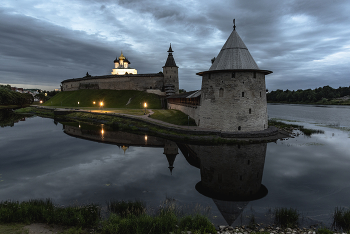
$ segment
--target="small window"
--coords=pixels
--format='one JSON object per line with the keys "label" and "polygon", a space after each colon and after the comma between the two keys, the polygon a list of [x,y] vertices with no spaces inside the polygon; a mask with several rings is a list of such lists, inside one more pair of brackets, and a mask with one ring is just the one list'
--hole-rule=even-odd
{"label": "small window", "polygon": [[235,78],[235,72],[232,73],[232,78]]}
{"label": "small window", "polygon": [[241,126],[240,127],[239,125],[238,130],[241,130]]}
{"label": "small window", "polygon": [[171,79],[171,74],[170,77]]}
{"label": "small window", "polygon": [[249,114],[251,114],[251,108],[249,108]]}
{"label": "small window", "polygon": [[242,97],[244,97],[244,92],[242,92]]}
{"label": "small window", "polygon": [[224,91],[223,87],[222,89],[221,87],[219,90],[219,97],[223,97]]}
{"label": "small window", "polygon": [[253,78],[256,78],[256,72],[253,72]]}
{"label": "small window", "polygon": [[152,89],[152,86],[150,86],[150,89]]}
{"label": "small window", "polygon": [[240,179],[242,182],[243,178],[242,175],[240,175]]}
{"label": "small window", "polygon": [[211,78],[211,74],[209,74],[208,77],[209,80]]}
{"label": "small window", "polygon": [[250,160],[248,160],[247,164],[250,165]]}
{"label": "small window", "polygon": [[260,91],[260,97],[262,97],[262,93]]}

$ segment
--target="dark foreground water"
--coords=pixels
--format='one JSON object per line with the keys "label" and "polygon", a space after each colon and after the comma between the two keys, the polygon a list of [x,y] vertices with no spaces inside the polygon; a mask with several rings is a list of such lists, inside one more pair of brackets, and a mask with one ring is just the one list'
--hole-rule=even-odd
{"label": "dark foreground water", "polygon": [[[348,207],[350,194],[350,152],[349,147],[350,107],[324,107],[293,105],[268,105],[269,117],[300,122],[292,123],[323,130],[325,134],[318,134],[307,137],[301,134],[297,137],[266,144],[221,146],[195,145],[174,142],[150,136],[111,131],[102,126],[93,127],[80,124],[60,124],[51,119],[36,117],[26,119],[13,124],[5,123],[0,130],[0,200],[27,200],[37,198],[52,198],[54,202],[63,205],[94,202],[105,206],[106,201],[113,199],[133,200],[138,199],[145,201],[149,207],[156,208],[166,199],[175,199],[178,205],[186,209],[204,209],[211,206],[210,216],[214,223],[236,225],[249,222],[249,216],[254,215],[258,222],[269,222],[272,210],[278,207],[297,208],[304,216],[304,225],[322,222],[329,226],[334,207]],[[13,116],[1,115],[3,119],[17,119]]]}

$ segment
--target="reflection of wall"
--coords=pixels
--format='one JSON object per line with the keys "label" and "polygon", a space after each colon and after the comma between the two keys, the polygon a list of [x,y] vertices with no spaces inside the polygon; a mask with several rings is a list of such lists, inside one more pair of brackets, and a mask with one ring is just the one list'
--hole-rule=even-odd
{"label": "reflection of wall", "polygon": [[[237,145],[203,146],[204,145],[187,145],[188,152],[192,151],[191,155],[196,155],[200,162],[201,181],[196,186],[197,191],[206,196],[212,198],[220,212],[225,219],[228,225],[231,225],[240,215],[251,200],[260,199],[267,195],[267,188],[261,184],[264,166],[267,144]],[[184,148],[179,146],[181,150]]]}
{"label": "reflection of wall", "polygon": [[192,148],[197,154],[200,159],[201,179],[202,185],[207,188],[218,191],[224,195],[233,196],[242,196],[242,197],[254,195],[258,192],[261,186],[267,143],[263,144],[223,146],[192,146]]}
{"label": "reflection of wall", "polygon": [[126,145],[130,146],[134,145],[139,146],[147,146],[164,147],[164,139],[159,138],[151,136],[139,135],[125,132],[117,131],[110,131],[104,129],[102,133],[102,128],[97,130],[93,130],[80,128],[74,126],[64,125],[64,132],[68,134],[73,136],[91,140],[96,141],[102,141],[108,143],[113,143],[119,145]]}

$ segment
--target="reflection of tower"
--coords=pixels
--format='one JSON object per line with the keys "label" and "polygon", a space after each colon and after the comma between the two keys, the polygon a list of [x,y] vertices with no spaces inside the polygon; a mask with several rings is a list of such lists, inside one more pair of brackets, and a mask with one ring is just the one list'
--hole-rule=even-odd
{"label": "reflection of tower", "polygon": [[221,213],[229,225],[230,225],[237,219],[249,202],[249,201],[259,199],[267,195],[267,188],[261,184],[264,166],[267,143],[262,144],[240,145],[202,146],[197,145],[189,146],[196,152],[200,160],[201,181],[196,186],[197,191],[206,196],[212,198]]}
{"label": "reflection of tower", "polygon": [[123,145],[121,148],[123,149],[125,155],[126,150],[130,147]]}
{"label": "reflection of tower", "polygon": [[172,171],[174,167],[173,165],[177,154],[178,154],[178,147],[176,143],[168,140],[165,140],[164,153],[166,155],[169,165],[168,169],[169,168],[172,175]]}

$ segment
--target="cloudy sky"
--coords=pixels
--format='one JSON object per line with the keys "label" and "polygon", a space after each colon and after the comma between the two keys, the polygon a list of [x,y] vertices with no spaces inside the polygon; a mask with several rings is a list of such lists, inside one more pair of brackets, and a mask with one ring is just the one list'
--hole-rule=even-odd
{"label": "cloudy sky", "polygon": [[60,82],[65,79],[83,77],[87,71],[93,76],[110,74],[114,66],[113,61],[122,51],[139,73],[157,73],[161,71],[167,57],[167,51],[171,42],[174,52],[174,57],[179,68],[180,87],[189,91],[201,88],[201,77],[196,75],[197,72],[209,70],[211,57],[216,56],[232,31],[232,18],[236,19],[237,31],[245,43],[260,69],[272,70],[273,74],[267,76],[266,82],[268,90],[285,89],[306,89],[329,85],[335,88],[350,85],[350,0],[291,0],[287,1],[273,0],[219,0],[215,1],[197,0],[73,0],[1,0],[0,5],[0,83],[26,88],[37,87],[49,90],[60,87]]}

